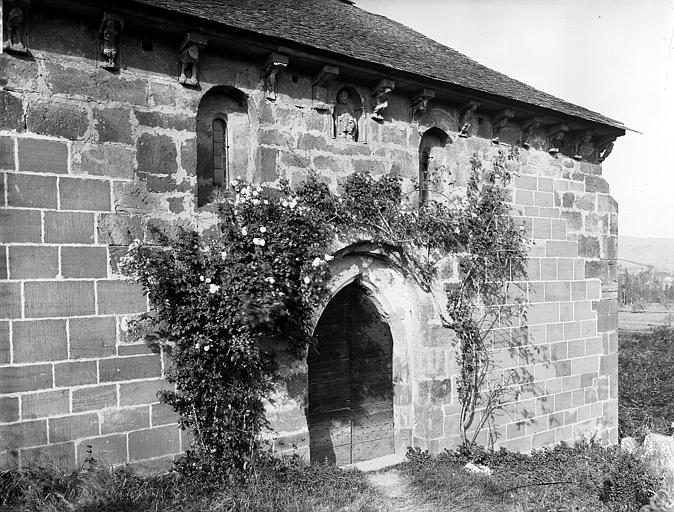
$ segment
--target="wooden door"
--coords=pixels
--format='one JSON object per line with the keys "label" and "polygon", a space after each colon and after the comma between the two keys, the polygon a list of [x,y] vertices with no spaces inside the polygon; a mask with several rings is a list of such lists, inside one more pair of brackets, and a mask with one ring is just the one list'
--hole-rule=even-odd
{"label": "wooden door", "polygon": [[338,293],[327,306],[316,328],[317,345],[310,349],[308,358],[309,376],[309,404],[307,417],[309,427],[311,460],[327,460],[339,465],[366,460],[393,453],[392,339],[389,327],[381,318],[373,304],[357,284],[351,284]]}

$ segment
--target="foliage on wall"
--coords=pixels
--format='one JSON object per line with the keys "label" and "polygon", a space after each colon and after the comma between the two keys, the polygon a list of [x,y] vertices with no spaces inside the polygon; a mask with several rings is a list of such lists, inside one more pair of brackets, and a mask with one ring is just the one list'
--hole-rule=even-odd
{"label": "foliage on wall", "polygon": [[485,384],[493,363],[483,319],[494,315],[485,305],[504,304],[505,282],[524,277],[525,239],[509,213],[507,189],[511,176],[507,163],[515,161],[516,155],[499,152],[490,170],[486,171],[475,157],[467,190],[419,206],[403,190],[401,177],[388,173],[375,180],[369,173],[354,173],[345,180],[341,194],[336,194],[313,172],[295,188],[283,180],[278,189],[262,189],[238,179],[232,183],[232,192],[218,197],[219,222],[216,229],[203,233],[182,229],[175,236],[159,235],[159,244],[133,242],[122,268],[146,289],[152,309],[138,321],[138,329],[170,349],[172,360],[167,373],[176,390],[161,397],[180,414],[181,427],[194,431],[194,443],[181,463],[183,470],[194,470],[204,465],[246,469],[260,449],[260,434],[266,426],[264,407],[277,375],[275,356],[279,350],[289,350],[297,357],[302,357],[311,338],[313,313],[328,299],[330,249],[336,241],[354,233],[388,253],[391,262],[428,292],[433,294],[440,269],[447,260],[458,256],[463,279],[447,292],[447,308],[443,315],[447,329],[447,343],[458,337],[460,373],[459,393],[463,406],[462,424],[466,433],[474,424],[475,414],[492,414],[499,397],[486,410],[478,387]]}

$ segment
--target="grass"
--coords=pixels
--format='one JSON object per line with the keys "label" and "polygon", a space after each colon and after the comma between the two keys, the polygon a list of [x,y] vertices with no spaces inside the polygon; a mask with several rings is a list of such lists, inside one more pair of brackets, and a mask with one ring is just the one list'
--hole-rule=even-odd
{"label": "grass", "polygon": [[[327,464],[304,465],[297,458],[259,466],[247,482],[223,484],[206,474],[185,478],[176,473],[143,477],[126,468],[110,469],[92,464],[72,473],[56,467],[31,467],[0,472],[0,510],[10,512],[151,512],[391,512],[394,504],[369,484],[364,474],[354,470],[346,471]],[[615,447],[606,449],[596,444],[584,442],[572,447],[564,445],[534,453],[532,457],[505,451],[495,452],[477,451],[470,458],[455,451],[432,457],[419,450],[411,450],[407,460],[397,468],[410,482],[410,489],[421,509],[437,511],[500,512],[591,510],[595,512],[636,512],[657,486],[657,480],[641,462],[630,454],[622,453]],[[494,471],[493,476],[478,476],[466,472],[463,467],[467,460],[486,465]]]}
{"label": "grass", "polygon": [[631,436],[640,439],[651,431],[671,435],[674,431],[672,424],[674,420],[674,375],[671,370],[674,366],[674,329],[666,327],[658,327],[644,331],[633,331],[621,330],[619,336],[620,349],[619,356],[619,428],[621,437]]}
{"label": "grass", "polygon": [[[415,493],[437,510],[479,512],[521,512],[525,511],[552,512],[590,510],[594,512],[637,512],[658,487],[659,480],[633,455],[622,452],[616,447],[605,448],[593,442],[580,442],[573,446],[562,444],[555,447],[534,452],[531,456],[504,451],[494,452],[481,451],[469,456],[454,452],[433,456],[417,451],[400,468],[410,480]],[[468,474],[463,467],[469,460],[485,465],[493,471],[493,476]]]}
{"label": "grass", "polygon": [[389,512],[382,504],[382,497],[366,483],[365,475],[356,471],[344,471],[326,464],[305,465],[289,459],[286,463],[264,466],[256,470],[249,482],[224,485],[208,484],[208,478],[182,478],[176,473],[153,476],[139,476],[127,468],[113,470],[98,466],[87,467],[71,473],[55,467],[31,467],[0,472],[0,510],[8,512],[54,512],[61,511],[84,512],[203,512],[277,512],[281,511],[296,512]]}

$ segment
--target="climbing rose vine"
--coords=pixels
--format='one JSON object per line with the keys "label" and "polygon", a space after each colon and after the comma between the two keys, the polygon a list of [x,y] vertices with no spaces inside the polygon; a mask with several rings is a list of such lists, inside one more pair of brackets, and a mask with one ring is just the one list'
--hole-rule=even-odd
{"label": "climbing rose vine", "polygon": [[[329,263],[334,257],[331,250],[340,239],[361,239],[385,251],[393,263],[429,293],[443,263],[451,254],[461,254],[464,262],[480,253],[476,260],[510,267],[524,241],[505,208],[506,166],[497,163],[493,174],[474,166],[468,190],[419,206],[403,193],[401,178],[388,173],[375,180],[369,173],[354,173],[344,181],[340,195],[333,193],[316,173],[310,172],[305,181],[292,188],[286,180],[276,189],[264,189],[237,178],[229,191],[217,198],[218,221],[215,227],[202,233],[182,227],[174,234],[157,233],[152,243],[134,241],[122,263],[122,270],[141,284],[149,296],[150,310],[136,321],[134,328],[150,342],[157,342],[170,354],[166,377],[176,390],[164,392],[160,398],[179,413],[181,427],[193,432],[194,441],[179,465],[186,473],[203,467],[245,470],[260,452],[262,433],[267,425],[264,406],[278,378],[276,357],[282,350],[302,358],[311,339],[313,314],[328,300]],[[498,278],[502,282],[514,274],[493,271],[493,265],[479,265],[479,272],[471,271],[464,291],[448,295],[445,323],[461,337],[472,328],[464,320],[482,306],[478,295],[494,291],[492,285],[475,285]],[[473,354],[479,346],[461,340],[462,379],[482,361]],[[489,240],[496,240],[497,252],[492,254]],[[495,161],[504,162],[507,156],[500,154]]]}

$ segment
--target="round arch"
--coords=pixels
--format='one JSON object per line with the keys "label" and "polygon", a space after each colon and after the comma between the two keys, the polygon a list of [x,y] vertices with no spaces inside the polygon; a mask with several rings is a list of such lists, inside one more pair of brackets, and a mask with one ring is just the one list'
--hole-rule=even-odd
{"label": "round arch", "polygon": [[458,131],[458,121],[456,117],[445,111],[437,108],[432,108],[424,113],[424,114],[419,121],[418,131],[421,136],[430,129],[436,128],[442,131],[446,134]]}
{"label": "round arch", "polygon": [[249,156],[251,145],[251,128],[248,96],[243,92],[231,86],[220,85],[211,88],[202,97],[198,105],[196,126],[197,136],[197,163],[196,167],[197,183],[197,206],[203,206],[207,204],[215,187],[227,188],[232,177],[238,175],[248,176]]}

